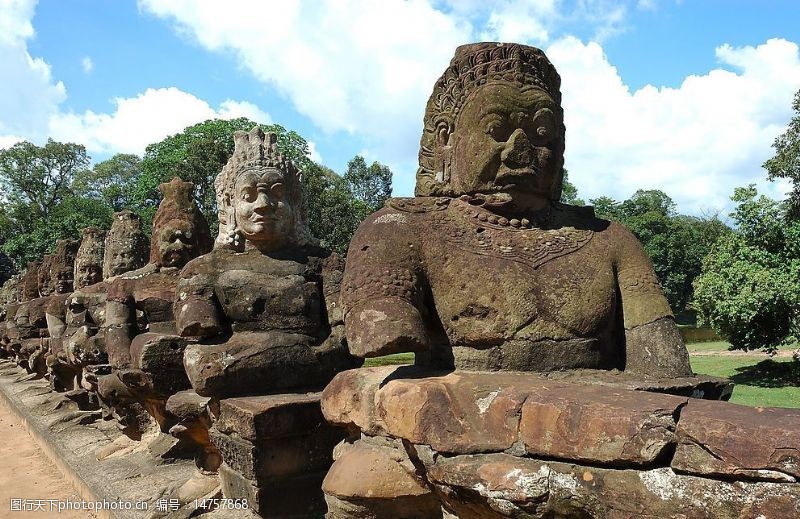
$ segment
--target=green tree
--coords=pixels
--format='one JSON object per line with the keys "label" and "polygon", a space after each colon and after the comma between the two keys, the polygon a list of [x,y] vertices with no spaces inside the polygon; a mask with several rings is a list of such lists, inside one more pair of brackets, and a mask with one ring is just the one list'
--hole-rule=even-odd
{"label": "green tree", "polygon": [[762,348],[770,353],[781,346],[797,343],[800,323],[800,221],[788,217],[790,202],[779,202],[758,194],[754,184],[744,188],[736,188],[732,200],[738,204],[732,215],[736,229],[719,240],[703,263],[702,273],[695,281],[695,305],[699,311],[700,322],[711,326],[737,349],[749,350]]}
{"label": "green tree", "polygon": [[7,149],[0,150],[0,186],[3,187],[7,203],[26,205],[38,216],[47,217],[53,208],[59,204],[63,199],[71,194],[71,187],[74,176],[78,173],[87,168],[90,160],[86,153],[84,146],[72,143],[61,143],[48,139],[47,143],[41,147],[26,141],[18,143]]}
{"label": "green tree", "polygon": [[562,192],[560,202],[575,205],[584,205],[585,203],[582,199],[578,198],[578,192],[576,186],[569,181],[568,170],[563,167],[563,179]]}
{"label": "green tree", "polygon": [[117,154],[112,157],[95,165],[92,169],[86,169],[78,172],[72,185],[75,193],[79,195],[101,200],[115,211],[134,207],[134,202],[132,194],[142,172],[141,160],[136,154]]}
{"label": "green tree", "polygon": [[790,180],[793,184],[793,190],[790,197],[790,208],[786,215],[795,218],[800,217],[800,89],[794,97],[792,106],[795,114],[791,120],[786,131],[775,139],[773,146],[775,150],[775,155],[764,163],[763,167],[767,170],[769,179],[784,178]]}
{"label": "green tree", "polygon": [[392,195],[392,172],[388,167],[376,161],[368,167],[365,160],[361,155],[357,155],[347,163],[347,169],[344,175],[344,179],[354,198],[364,204],[366,211],[365,217],[381,208],[385,201]]}

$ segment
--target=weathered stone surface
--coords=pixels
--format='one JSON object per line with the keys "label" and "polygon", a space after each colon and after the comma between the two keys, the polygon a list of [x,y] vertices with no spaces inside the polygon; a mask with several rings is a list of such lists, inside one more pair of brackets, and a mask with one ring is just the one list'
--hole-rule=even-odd
{"label": "weathered stone surface", "polygon": [[261,485],[256,481],[245,478],[239,473],[222,464],[219,470],[223,493],[226,498],[231,499],[247,500],[248,507],[264,518],[299,519],[322,516],[326,507],[321,489],[321,484],[325,472],[303,475],[291,478],[283,478],[272,481],[268,481]]}
{"label": "weathered stone surface", "polygon": [[335,272],[337,262],[328,260],[330,256],[310,234],[306,226],[300,172],[278,150],[277,137],[256,127],[249,132],[236,132],[234,153],[214,182],[220,215],[220,231],[213,251],[190,262],[182,271],[174,310],[179,334],[199,340],[185,349],[184,365],[194,390],[201,395],[223,398],[291,390],[320,390],[339,371],[359,364],[347,353],[339,311],[328,314],[327,309],[336,307],[326,297],[338,298],[341,274]]}
{"label": "weathered stone surface", "polygon": [[389,444],[379,445],[360,440],[352,444],[345,444],[339,447],[341,453],[327,475],[322,485],[329,511],[326,517],[333,519],[347,518],[424,519],[442,518],[441,506],[425,483],[414,474],[416,469],[401,446]]}
{"label": "weathered stone surface", "polygon": [[257,481],[269,481],[327,470],[331,465],[333,448],[345,437],[341,430],[325,424],[319,424],[316,428],[309,430],[305,435],[270,439],[253,442],[241,439],[234,435],[220,433],[213,426],[210,430],[210,440],[221,454],[227,466],[240,474],[245,478]]}
{"label": "weathered stone surface", "polygon": [[754,408],[745,406],[692,400],[682,411],[677,430],[678,446],[671,466],[676,470],[695,474],[795,482],[800,480],[800,411],[792,409],[768,408]]}
{"label": "weathered stone surface", "polygon": [[106,236],[104,248],[103,273],[104,280],[142,267],[147,263],[147,257],[149,246],[149,240],[141,228],[141,221],[139,215],[127,210],[123,210],[114,214],[112,225]]}
{"label": "weathered stone surface", "polygon": [[502,454],[437,457],[435,463],[427,467],[427,477],[450,512],[460,519],[514,517],[568,517],[620,519],[625,518],[654,518],[777,519],[796,517],[800,512],[800,485],[794,484],[732,482],[675,474],[669,467],[645,471],[606,469],[563,463],[520,458]]}
{"label": "weathered stone surface", "polygon": [[519,44],[486,42],[460,46],[445,72],[435,84],[424,115],[415,198],[393,199],[362,223],[350,243],[341,291],[349,347],[356,356],[368,357],[400,352],[426,353],[433,367],[467,370],[545,371],[586,368],[623,370],[646,375],[672,377],[691,376],[688,354],[646,252],[633,234],[619,224],[596,218],[592,209],[561,204],[565,131],[558,73],[541,50]]}
{"label": "weathered stone surface", "polygon": [[675,415],[687,398],[651,393],[652,385],[644,384],[645,392],[628,389],[638,387],[637,378],[628,376],[616,377],[623,387],[614,386],[607,377],[600,377],[600,385],[590,377],[564,377],[556,381],[529,373],[456,371],[448,374],[433,372],[414,366],[389,366],[346,371],[339,374],[322,393],[322,408],[326,418],[330,422],[369,434],[399,437],[414,443],[430,445],[439,452],[462,454],[524,448],[538,455],[616,464],[645,464],[653,462],[674,441]]}
{"label": "weathered stone surface", "polygon": [[615,465],[650,465],[669,450],[675,443],[674,435],[677,413],[687,402],[687,398],[643,392],[605,388],[601,392],[589,386],[574,385],[550,387],[543,385],[529,392],[522,408],[520,437],[528,453],[535,457],[554,458]]}
{"label": "weathered stone surface", "polygon": [[214,427],[222,433],[235,433],[241,438],[252,441],[256,441],[305,434],[325,423],[320,407],[320,393],[310,393],[306,394],[281,394],[223,399],[219,403],[220,412]]}

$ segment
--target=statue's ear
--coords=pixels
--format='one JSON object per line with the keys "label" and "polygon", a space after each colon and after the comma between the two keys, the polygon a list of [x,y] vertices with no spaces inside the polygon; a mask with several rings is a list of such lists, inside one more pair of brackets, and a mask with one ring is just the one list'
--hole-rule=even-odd
{"label": "statue's ear", "polygon": [[450,137],[453,131],[453,126],[452,121],[447,118],[444,118],[437,121],[435,130],[436,142],[437,146],[448,146]]}

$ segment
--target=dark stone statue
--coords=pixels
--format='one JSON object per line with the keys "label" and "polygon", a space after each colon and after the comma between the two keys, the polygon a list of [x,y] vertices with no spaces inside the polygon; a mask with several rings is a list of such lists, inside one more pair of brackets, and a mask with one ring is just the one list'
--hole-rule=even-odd
{"label": "dark stone statue", "polygon": [[187,341],[177,335],[173,306],[180,270],[188,261],[211,250],[212,241],[207,223],[197,208],[193,198],[194,184],[176,178],[159,187],[163,198],[154,219],[149,263],[142,268],[125,273],[109,280],[105,313],[105,339],[109,362],[114,372],[98,379],[100,398],[116,409],[124,430],[137,437],[141,437],[147,416],[144,409],[165,432],[173,424],[167,420],[165,406],[167,398],[178,391],[191,388],[183,366],[183,350]]}
{"label": "dark stone statue", "polygon": [[393,199],[360,226],[350,246],[342,294],[349,349],[358,356],[369,357],[401,352],[418,352],[418,361],[440,367],[480,370],[550,371],[578,368],[616,369],[652,376],[691,376],[688,355],[648,256],[634,235],[621,225],[594,217],[592,209],[559,203],[563,178],[564,129],[559,75],[540,49],[514,44],[478,43],[459,47],[448,68],[437,82],[426,107],[415,198]]}

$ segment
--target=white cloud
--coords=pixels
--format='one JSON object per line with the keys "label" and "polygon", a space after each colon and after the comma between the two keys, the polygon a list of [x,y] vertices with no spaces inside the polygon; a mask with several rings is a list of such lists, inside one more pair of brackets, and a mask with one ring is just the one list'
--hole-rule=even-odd
{"label": "white cloud", "polygon": [[88,74],[92,72],[94,68],[94,64],[92,60],[89,56],[85,56],[81,61],[81,65],[84,72],[84,73]]}
{"label": "white cloud", "polygon": [[447,64],[455,47],[470,40],[472,31],[470,24],[436,9],[425,0],[342,0],[324,0],[317,2],[265,2],[240,0],[228,3],[150,0],[140,0],[140,8],[174,22],[181,31],[209,50],[234,52],[238,62],[259,80],[270,85],[292,102],[297,111],[308,117],[325,132],[341,131],[361,134],[370,146],[391,157],[414,157],[416,153],[424,107],[431,85]]}
{"label": "white cloud", "polygon": [[63,84],[53,80],[49,65],[41,59],[33,58],[28,52],[26,41],[35,34],[31,22],[36,1],[14,0],[0,0],[0,141],[8,144],[13,136],[24,136],[30,139],[43,139],[48,117],[66,97],[66,90]]}
{"label": "white cloud", "polygon": [[169,135],[177,133],[187,126],[213,118],[231,119],[238,117],[247,117],[259,122],[270,123],[272,118],[252,103],[229,100],[222,102],[216,111],[205,101],[176,88],[149,89],[135,97],[113,99],[116,108],[113,114],[98,113],[87,111],[81,114],[67,113],[56,113],[49,122],[50,135],[55,139],[83,143],[90,152],[107,154],[120,152],[142,154],[147,145],[161,140]]}
{"label": "white cloud", "polygon": [[581,194],[587,199],[606,194],[625,199],[638,188],[660,188],[677,200],[682,211],[698,212],[704,208],[725,206],[734,187],[756,182],[771,196],[780,196],[786,185],[767,184],[761,163],[771,155],[771,144],[790,119],[792,96],[800,84],[800,57],[797,44],[776,38],[756,47],[734,48],[724,44],[715,52],[722,65],[735,70],[715,69],[704,75],[687,77],[678,88],[657,88],[649,85],[631,93],[597,43],[585,44],[574,38],[566,38],[553,44],[547,52],[561,74],[567,136],[566,165]]}

